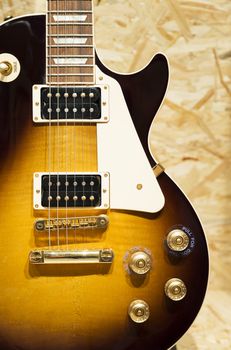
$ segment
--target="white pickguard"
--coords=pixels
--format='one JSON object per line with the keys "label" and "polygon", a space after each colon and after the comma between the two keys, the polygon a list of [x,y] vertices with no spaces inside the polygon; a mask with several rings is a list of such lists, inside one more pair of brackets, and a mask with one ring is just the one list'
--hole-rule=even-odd
{"label": "white pickguard", "polygon": [[109,87],[109,107],[110,119],[108,123],[103,123],[97,124],[98,162],[98,171],[108,171],[110,174],[110,209],[130,210],[154,213],[160,211],[164,205],[164,197],[151,167],[142,146],[127,107],[121,88],[117,81],[101,72],[96,66],[96,84],[101,84],[103,83]]}

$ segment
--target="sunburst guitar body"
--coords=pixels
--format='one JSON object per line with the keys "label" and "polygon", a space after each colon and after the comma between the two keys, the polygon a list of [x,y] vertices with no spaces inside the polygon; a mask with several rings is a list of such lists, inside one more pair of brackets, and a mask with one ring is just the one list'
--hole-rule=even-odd
{"label": "sunburst guitar body", "polygon": [[46,18],[43,14],[10,19],[0,26],[0,287],[0,349],[5,350],[165,350],[171,348],[191,325],[203,302],[208,279],[208,257],[206,241],[200,222],[188,199],[155,161],[149,150],[148,135],[153,118],[163,100],[168,80],[168,66],[166,58],[158,53],[143,70],[129,75],[121,75],[106,68],[96,55],[93,45],[91,1],[67,1],[68,8],[63,8],[65,1],[49,1]]}

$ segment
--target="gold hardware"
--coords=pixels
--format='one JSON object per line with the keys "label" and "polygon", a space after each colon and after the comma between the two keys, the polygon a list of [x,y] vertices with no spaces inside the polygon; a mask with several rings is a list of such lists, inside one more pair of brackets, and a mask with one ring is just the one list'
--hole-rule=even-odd
{"label": "gold hardware", "polygon": [[5,75],[3,76],[7,76],[11,74],[13,69],[12,65],[10,64],[12,63],[6,62],[1,62],[0,65],[0,74]]}
{"label": "gold hardware", "polygon": [[143,186],[142,184],[137,184],[137,189],[140,190],[144,187]]}
{"label": "gold hardware", "polygon": [[104,249],[100,251],[100,262],[107,263],[108,263],[112,262],[113,258],[114,254],[113,256],[113,251],[110,249]]}
{"label": "gold hardware", "polygon": [[34,251],[34,252],[30,254],[30,263],[34,264],[38,264],[43,262],[43,255],[41,251]]}
{"label": "gold hardware", "polygon": [[109,220],[108,216],[104,215],[100,215],[98,216],[92,216],[76,217],[62,218],[56,219],[58,218],[52,218],[48,220],[44,220],[42,219],[36,221],[35,224],[35,230],[39,232],[46,231],[52,231],[68,229],[69,230],[77,230],[89,228],[94,229],[104,229],[108,226]]}
{"label": "gold hardware", "polygon": [[141,275],[145,274],[150,271],[151,267],[151,260],[150,256],[146,253],[142,251],[139,251],[132,254],[129,261],[129,266],[132,271],[137,274]]}
{"label": "gold hardware", "polygon": [[7,21],[13,18],[13,16],[11,15],[7,15],[4,19],[4,21]]}
{"label": "gold hardware", "polygon": [[106,264],[110,264],[113,262],[114,254],[112,250],[107,248],[108,249],[86,250],[34,250],[30,252],[29,257],[29,262],[32,264],[101,264],[99,263]]}
{"label": "gold hardware", "polygon": [[13,55],[9,53],[0,53],[0,81],[7,83],[14,81],[19,76],[21,69],[20,63],[19,62],[17,58]]}
{"label": "gold hardware", "polygon": [[158,163],[158,164],[155,165],[153,169],[154,174],[156,177],[156,178],[160,175],[165,171],[165,169],[162,165]]}
{"label": "gold hardware", "polygon": [[173,279],[168,280],[165,285],[165,293],[171,300],[175,301],[179,301],[183,299],[186,295],[187,293],[187,289],[184,283],[181,279],[175,278],[171,278]]}
{"label": "gold hardware", "polygon": [[150,315],[149,305],[144,301],[142,300],[135,300],[129,305],[128,312],[128,313],[132,321],[133,321],[136,323],[143,323],[148,320],[148,319]]}
{"label": "gold hardware", "polygon": [[189,243],[189,238],[187,234],[183,231],[180,229],[175,229],[170,232],[169,233],[167,237],[167,244],[168,246],[171,250],[180,252],[184,250],[188,247]]}

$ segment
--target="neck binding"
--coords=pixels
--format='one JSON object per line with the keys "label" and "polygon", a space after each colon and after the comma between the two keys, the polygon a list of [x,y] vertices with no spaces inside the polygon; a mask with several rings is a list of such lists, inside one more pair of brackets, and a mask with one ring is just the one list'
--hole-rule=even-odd
{"label": "neck binding", "polygon": [[78,0],[74,1],[66,0],[47,0],[47,22],[46,33],[47,37],[46,80],[47,84],[54,85],[60,84],[75,85],[93,84],[95,79],[94,69],[95,59],[93,28],[93,7],[92,0]]}

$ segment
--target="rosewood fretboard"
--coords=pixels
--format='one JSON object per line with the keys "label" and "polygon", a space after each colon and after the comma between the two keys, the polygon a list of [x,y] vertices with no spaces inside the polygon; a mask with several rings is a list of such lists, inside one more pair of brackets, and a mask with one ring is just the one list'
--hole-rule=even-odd
{"label": "rosewood fretboard", "polygon": [[61,84],[75,85],[86,84],[94,84],[94,65],[95,61],[94,52],[93,21],[93,7],[92,0],[47,0],[47,26],[46,30],[47,36],[47,66],[46,77],[47,83],[52,85]]}

